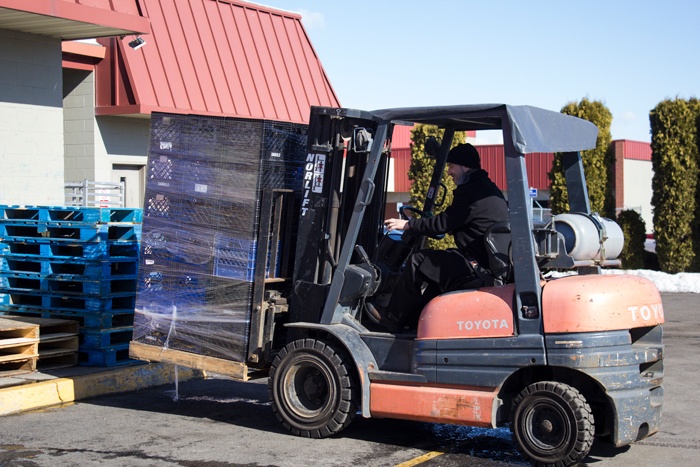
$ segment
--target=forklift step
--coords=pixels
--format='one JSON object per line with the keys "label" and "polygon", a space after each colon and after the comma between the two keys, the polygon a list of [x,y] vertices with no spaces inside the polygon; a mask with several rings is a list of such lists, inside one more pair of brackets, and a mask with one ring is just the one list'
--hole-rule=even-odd
{"label": "forklift step", "polygon": [[393,381],[398,382],[427,383],[427,378],[423,375],[411,373],[405,373],[382,371],[378,371],[374,372],[368,372],[369,377],[370,381],[377,381],[388,382]]}

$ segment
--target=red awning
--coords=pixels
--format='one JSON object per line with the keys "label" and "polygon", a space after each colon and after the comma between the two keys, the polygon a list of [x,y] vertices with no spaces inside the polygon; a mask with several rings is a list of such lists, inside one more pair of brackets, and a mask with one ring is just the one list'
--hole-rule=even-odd
{"label": "red awning", "polygon": [[97,115],[144,115],[155,111],[250,118],[306,123],[311,105],[339,106],[339,102],[304,29],[299,15],[235,0],[178,0],[172,1],[140,0],[141,11],[151,22],[152,34],[144,37],[147,45],[135,50],[127,45],[134,38],[99,40],[107,49],[107,56],[97,67]]}
{"label": "red awning", "polygon": [[119,10],[113,6],[113,1],[107,0],[0,0],[0,29],[4,29],[59,38],[69,40],[148,33],[150,29],[148,20],[140,16],[136,8],[128,13]]}
{"label": "red awning", "polygon": [[86,70],[87,71],[93,71],[96,64],[104,58],[105,54],[105,48],[97,44],[86,43],[74,41],[64,41],[62,44],[62,64],[63,68]]}

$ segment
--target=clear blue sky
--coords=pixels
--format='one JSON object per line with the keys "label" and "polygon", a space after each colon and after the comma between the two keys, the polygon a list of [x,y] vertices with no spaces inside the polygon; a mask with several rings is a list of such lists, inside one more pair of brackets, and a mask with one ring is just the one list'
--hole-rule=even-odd
{"label": "clear blue sky", "polygon": [[542,0],[402,0],[259,0],[265,5],[302,14],[303,24],[343,106],[368,110],[388,107],[484,103],[527,104],[558,111],[567,103],[585,98],[602,101],[613,113],[612,138],[650,141],[649,112],[663,99],[700,97],[700,2],[693,0],[572,0],[568,1]]}

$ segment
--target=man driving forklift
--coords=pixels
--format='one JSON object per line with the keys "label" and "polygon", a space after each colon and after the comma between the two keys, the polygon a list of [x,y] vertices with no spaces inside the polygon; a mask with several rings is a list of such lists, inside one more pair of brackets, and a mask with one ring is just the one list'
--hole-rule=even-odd
{"label": "man driving forklift", "polygon": [[494,223],[508,220],[508,207],[503,194],[481,166],[479,153],[473,145],[465,142],[451,149],[447,157],[447,172],[457,186],[453,193],[453,202],[441,213],[433,217],[402,219],[389,218],[383,223],[388,231],[400,230],[420,236],[435,236],[449,232],[453,235],[457,248],[444,250],[422,249],[415,252],[408,258],[403,272],[391,295],[388,306],[384,307],[374,301],[367,301],[366,308],[368,318],[392,332],[399,332],[406,326],[415,327],[421,311],[430,300],[445,292],[494,285],[487,268],[488,262],[484,236],[489,227]]}

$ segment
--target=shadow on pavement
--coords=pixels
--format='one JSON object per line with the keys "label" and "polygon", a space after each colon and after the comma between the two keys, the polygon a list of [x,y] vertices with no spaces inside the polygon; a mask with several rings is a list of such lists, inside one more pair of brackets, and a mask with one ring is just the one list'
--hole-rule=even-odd
{"label": "shadow on pavement", "polygon": [[[241,382],[217,376],[211,378],[179,382],[177,392],[174,384],[155,387],[138,391],[93,398],[80,402],[98,405],[141,411],[207,419],[240,427],[288,436],[287,432],[277,420],[272,409],[265,380]],[[484,465],[489,465],[489,460],[498,464],[517,465],[530,465],[519,453],[508,428],[491,429],[387,419],[364,419],[358,415],[351,425],[338,436],[340,437],[404,448],[443,452],[452,455],[463,454],[486,461]],[[624,452],[630,447],[615,448],[608,444],[595,442],[586,462],[590,466]]]}

